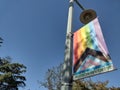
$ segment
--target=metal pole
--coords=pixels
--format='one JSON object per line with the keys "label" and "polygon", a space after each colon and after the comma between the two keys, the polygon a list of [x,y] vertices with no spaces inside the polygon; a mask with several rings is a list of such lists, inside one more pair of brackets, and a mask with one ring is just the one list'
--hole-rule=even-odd
{"label": "metal pole", "polygon": [[86,9],[76,0],[75,1],[80,8],[84,11]]}
{"label": "metal pole", "polygon": [[67,28],[66,38],[65,47],[65,51],[64,62],[63,66],[62,79],[62,83],[61,90],[72,90],[72,32],[71,34],[72,30],[72,26],[73,12],[73,6],[74,0],[70,0],[69,3],[68,19]]}

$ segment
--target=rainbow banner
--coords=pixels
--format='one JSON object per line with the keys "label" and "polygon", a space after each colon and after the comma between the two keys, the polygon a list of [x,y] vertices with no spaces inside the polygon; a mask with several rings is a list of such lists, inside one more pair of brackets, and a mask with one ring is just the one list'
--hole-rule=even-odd
{"label": "rainbow banner", "polygon": [[74,80],[83,78],[91,76],[102,73],[107,72],[113,70],[114,70],[114,68],[106,45],[104,39],[101,29],[100,25],[97,18],[95,19],[74,33],[73,39],[74,43],[73,44],[74,52],[73,69],[74,73],[73,78]]}

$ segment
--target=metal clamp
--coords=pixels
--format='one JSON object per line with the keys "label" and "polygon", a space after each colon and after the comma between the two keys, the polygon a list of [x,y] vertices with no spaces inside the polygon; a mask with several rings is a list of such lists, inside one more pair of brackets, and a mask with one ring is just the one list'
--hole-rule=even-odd
{"label": "metal clamp", "polygon": [[67,38],[73,38],[73,34],[74,33],[71,32],[67,33]]}
{"label": "metal clamp", "polygon": [[72,86],[72,83],[62,83],[63,86]]}

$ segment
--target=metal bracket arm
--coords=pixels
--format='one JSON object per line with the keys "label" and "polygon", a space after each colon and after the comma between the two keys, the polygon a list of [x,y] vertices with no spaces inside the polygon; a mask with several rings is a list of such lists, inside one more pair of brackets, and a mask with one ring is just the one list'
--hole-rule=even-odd
{"label": "metal bracket arm", "polygon": [[85,10],[85,8],[76,0],[75,1],[79,7],[83,10]]}

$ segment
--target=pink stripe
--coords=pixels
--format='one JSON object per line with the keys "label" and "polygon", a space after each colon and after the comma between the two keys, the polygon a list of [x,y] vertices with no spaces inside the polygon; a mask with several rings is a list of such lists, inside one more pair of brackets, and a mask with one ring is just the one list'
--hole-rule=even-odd
{"label": "pink stripe", "polygon": [[88,68],[88,67],[92,65],[96,66],[100,64],[97,62],[91,61],[93,60],[88,60],[83,67],[82,71],[83,70],[84,70]]}
{"label": "pink stripe", "polygon": [[98,21],[98,18],[97,18],[93,21],[96,34],[96,37],[99,43],[100,45],[101,43],[100,48],[102,48],[102,52],[105,52],[103,53],[108,54],[108,50],[106,45],[105,42],[101,29],[100,25]]}

